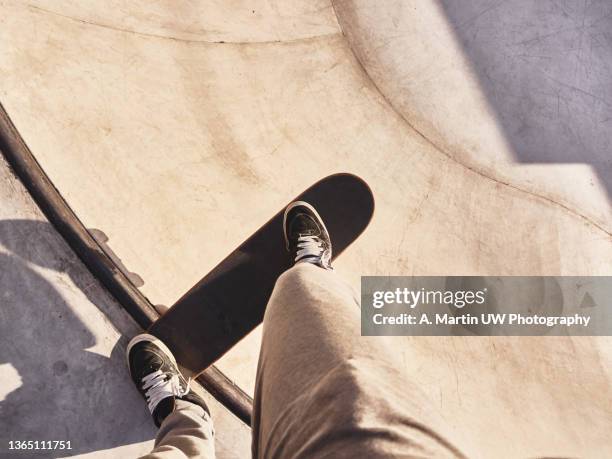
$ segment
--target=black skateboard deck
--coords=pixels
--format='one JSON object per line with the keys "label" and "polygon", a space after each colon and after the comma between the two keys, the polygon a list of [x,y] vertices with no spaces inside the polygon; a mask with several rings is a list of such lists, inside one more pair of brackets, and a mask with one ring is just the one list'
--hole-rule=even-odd
{"label": "black skateboard deck", "polygon": [[[262,322],[266,306],[277,278],[294,263],[286,248],[282,230],[283,208],[277,214],[230,254],[181,298],[160,318],[150,326],[150,332],[164,341],[170,348],[182,366],[195,374],[200,373],[217,360],[241,339]],[[312,204],[321,216],[331,237],[334,260],[365,230],[373,214],[374,201],[370,188],[363,180],[352,174],[342,173],[329,176],[316,183],[290,202],[301,200]]]}

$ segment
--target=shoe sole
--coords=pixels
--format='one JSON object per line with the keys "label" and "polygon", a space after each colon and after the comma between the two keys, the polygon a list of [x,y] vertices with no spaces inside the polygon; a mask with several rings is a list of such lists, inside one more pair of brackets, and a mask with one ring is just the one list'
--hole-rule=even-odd
{"label": "shoe sole", "polygon": [[[129,357],[131,348],[138,343],[145,341],[150,342],[160,349],[161,351],[169,357],[171,361],[178,369],[178,365],[175,358],[173,354],[167,346],[160,340],[156,337],[147,333],[143,333],[136,336],[130,340],[126,349],[126,361],[129,370],[130,366]],[[131,369],[130,372],[131,375]]]}
{"label": "shoe sole", "polygon": [[327,234],[330,241],[330,251],[332,248],[331,238],[323,220],[318,213],[314,207],[308,203],[304,201],[294,201],[293,203],[289,204],[285,210],[283,217],[283,233],[286,244],[287,251],[289,248],[289,241],[287,237],[286,222],[287,224],[287,215],[290,210],[294,208],[299,206],[303,206],[307,208],[314,213],[318,220]]}

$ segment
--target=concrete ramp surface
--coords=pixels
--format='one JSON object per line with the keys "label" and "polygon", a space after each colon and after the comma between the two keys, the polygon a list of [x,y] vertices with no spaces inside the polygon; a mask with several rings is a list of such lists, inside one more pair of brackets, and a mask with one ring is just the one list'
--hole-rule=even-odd
{"label": "concrete ramp surface", "polygon": [[[358,290],[361,275],[612,275],[612,4],[604,0],[588,2],[462,0],[425,2],[408,0],[298,1],[139,1],[76,2],[67,0],[0,1],[0,102],[51,181],[86,227],[141,292],[163,312],[291,198],[321,178],[340,171],[356,174],[370,184],[376,200],[376,213],[366,232],[337,260],[336,269]],[[396,338],[397,351],[461,438],[483,457],[612,457],[612,339],[587,337],[449,338]],[[261,330],[256,329],[217,363],[219,369],[252,395]]]}

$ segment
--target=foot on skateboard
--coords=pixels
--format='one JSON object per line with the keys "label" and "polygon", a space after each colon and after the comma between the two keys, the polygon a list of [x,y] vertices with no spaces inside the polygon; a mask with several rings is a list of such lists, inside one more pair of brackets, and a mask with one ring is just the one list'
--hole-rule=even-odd
{"label": "foot on skateboard", "polygon": [[332,246],[328,232],[323,221],[313,206],[304,201],[295,201],[286,208],[283,218],[283,230],[287,248],[293,257],[295,263],[305,262],[314,264],[325,269],[331,269]]}
{"label": "foot on skateboard", "polygon": [[155,423],[159,427],[163,421],[176,407],[176,400],[178,399],[190,402],[200,406],[209,414],[209,410],[203,399],[196,394],[190,389],[188,381],[183,377],[171,352],[161,340],[149,334],[140,334],[133,338],[128,345],[126,352],[128,366],[132,380],[143,397],[147,402],[149,410]]}

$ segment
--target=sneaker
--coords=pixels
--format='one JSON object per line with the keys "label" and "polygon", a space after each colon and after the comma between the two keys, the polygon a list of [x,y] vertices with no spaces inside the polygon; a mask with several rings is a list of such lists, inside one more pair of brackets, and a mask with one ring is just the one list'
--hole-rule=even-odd
{"label": "sneaker", "polygon": [[294,258],[295,263],[306,262],[311,263],[326,269],[332,269],[331,264],[332,248],[330,238],[327,230],[321,218],[313,206],[303,201],[297,201],[290,204],[285,210],[283,222],[283,230],[287,248]]}
{"label": "sneaker", "polygon": [[132,380],[147,403],[155,424],[159,427],[165,418],[176,409],[176,399],[184,400],[200,406],[209,414],[209,410],[204,400],[192,391],[189,383],[182,375],[179,370],[175,359],[171,352],[165,344],[157,338],[148,334],[140,334],[133,338],[128,345],[126,352],[128,366]]}

